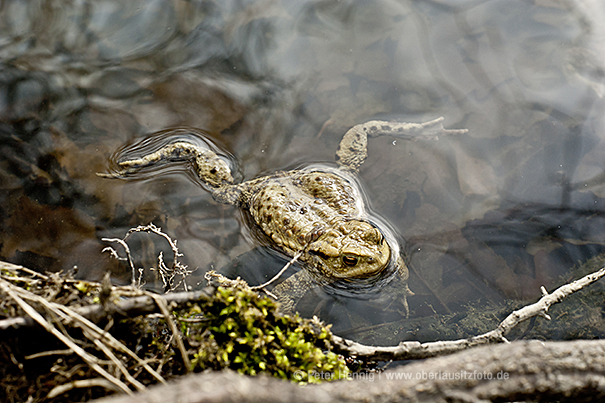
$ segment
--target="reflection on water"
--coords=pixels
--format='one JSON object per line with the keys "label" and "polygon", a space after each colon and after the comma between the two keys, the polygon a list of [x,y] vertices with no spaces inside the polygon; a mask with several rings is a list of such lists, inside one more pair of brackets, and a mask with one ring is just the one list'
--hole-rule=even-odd
{"label": "reflection on water", "polygon": [[[213,203],[209,194],[191,183],[181,170],[126,183],[95,176],[108,170],[109,157],[124,144],[138,142],[152,132],[175,127],[197,127],[238,157],[244,179],[305,162],[333,161],[333,153],[343,133],[353,125],[375,118],[423,121],[443,115],[451,127],[466,127],[470,133],[433,142],[404,142],[382,137],[369,142],[369,157],[360,174],[373,207],[407,239],[412,271],[410,286],[416,294],[410,301],[414,317],[455,312],[471,302],[536,297],[542,284],[549,289],[567,279],[570,266],[603,252],[602,219],[605,193],[603,124],[605,3],[596,0],[528,1],[407,1],[343,2],[274,0],[262,1],[10,1],[0,4],[0,258],[39,269],[68,270],[77,265],[80,277],[99,278],[110,269],[118,280],[128,281],[129,273],[101,254],[101,236],[121,236],[128,228],[152,221],[178,240],[189,265],[202,271],[229,266],[233,259],[253,249],[234,209]],[[329,301],[308,309],[346,329],[372,325],[373,308],[357,308],[356,302]],[[139,261],[151,266],[157,247],[141,241]],[[359,334],[368,342],[378,335]]]}

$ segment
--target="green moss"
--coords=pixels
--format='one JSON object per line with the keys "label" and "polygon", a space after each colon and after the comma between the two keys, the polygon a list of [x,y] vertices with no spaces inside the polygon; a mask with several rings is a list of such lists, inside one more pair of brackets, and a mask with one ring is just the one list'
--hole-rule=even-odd
{"label": "green moss", "polygon": [[197,352],[193,353],[192,362],[193,370],[230,368],[249,375],[266,372],[278,377],[304,383],[316,383],[320,381],[347,378],[350,372],[343,358],[330,351],[331,330],[316,320],[305,320],[297,316],[293,317],[276,315],[276,303],[266,297],[260,297],[254,292],[247,289],[218,287],[214,299],[201,306],[197,305],[186,311],[178,312],[179,317],[191,317],[203,315],[201,322],[193,324],[182,322],[182,328],[191,344],[197,344]]}

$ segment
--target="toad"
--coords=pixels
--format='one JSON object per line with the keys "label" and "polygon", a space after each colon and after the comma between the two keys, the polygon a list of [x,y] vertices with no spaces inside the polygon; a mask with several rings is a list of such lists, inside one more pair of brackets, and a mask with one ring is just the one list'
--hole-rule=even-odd
{"label": "toad", "polygon": [[359,289],[378,288],[387,283],[396,284],[406,316],[409,312],[407,296],[412,294],[407,285],[409,273],[401,253],[399,243],[384,220],[367,212],[364,199],[354,176],[367,157],[367,138],[388,135],[400,139],[436,139],[440,135],[463,133],[467,130],[445,130],[442,117],[425,123],[408,123],[375,120],[354,126],[343,137],[336,153],[337,168],[311,166],[306,168],[280,172],[235,184],[229,165],[213,151],[186,141],[175,141],[140,158],[118,162],[121,170],[112,176],[124,177],[157,163],[179,160],[191,161],[197,175],[209,188],[216,202],[236,205],[242,210],[251,229],[270,247],[291,258],[297,257],[302,269],[273,288],[273,293],[277,296],[281,313],[292,314],[298,302],[311,287],[322,286],[331,287],[335,290],[342,290],[354,285],[362,285]]}

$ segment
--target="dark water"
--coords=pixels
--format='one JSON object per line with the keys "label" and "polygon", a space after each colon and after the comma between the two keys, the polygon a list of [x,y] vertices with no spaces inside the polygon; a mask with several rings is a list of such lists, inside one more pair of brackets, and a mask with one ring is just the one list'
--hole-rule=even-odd
{"label": "dark water", "polygon": [[[444,115],[446,128],[469,128],[468,134],[417,143],[381,137],[370,141],[369,156],[359,175],[373,207],[404,237],[412,270],[410,286],[417,295],[410,299],[413,318],[458,311],[473,302],[536,299],[541,285],[551,289],[570,277],[569,268],[603,252],[605,195],[603,110],[605,89],[605,3],[597,0],[521,1],[503,0],[481,1],[21,1],[0,2],[0,258],[41,270],[70,270],[77,266],[80,278],[99,279],[109,269],[117,282],[128,283],[130,271],[101,252],[104,237],[122,237],[130,227],[153,222],[177,240],[185,263],[198,270],[191,279],[196,284],[208,268],[221,269],[260,283],[284,262],[246,264],[267,254],[261,250],[233,261],[255,247],[235,208],[214,203],[210,195],[181,168],[135,181],[112,180],[95,175],[111,170],[111,157],[124,146],[141,141],[153,132],[176,127],[195,127],[236,158],[243,179],[303,163],[332,161],[339,141],[349,127],[374,118],[421,122]],[[346,329],[392,320],[381,302],[369,307],[358,301],[332,301],[323,297],[319,307],[311,295],[304,308]],[[159,249],[171,252],[163,240],[139,234],[131,246],[141,267],[154,266]]]}

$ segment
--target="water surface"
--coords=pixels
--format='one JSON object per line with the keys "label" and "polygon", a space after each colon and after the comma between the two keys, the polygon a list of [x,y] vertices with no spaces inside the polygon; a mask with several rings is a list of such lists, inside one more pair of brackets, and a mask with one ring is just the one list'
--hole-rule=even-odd
{"label": "water surface", "polygon": [[[469,128],[469,133],[433,141],[405,141],[388,138],[373,139],[359,177],[374,209],[404,237],[412,271],[410,286],[417,295],[410,299],[413,319],[458,312],[470,303],[535,300],[542,284],[550,289],[573,277],[569,268],[603,252],[604,164],[605,147],[603,125],[605,4],[597,0],[523,1],[200,1],[12,1],[0,5],[0,258],[41,270],[77,270],[81,278],[98,279],[109,269],[117,282],[129,282],[129,270],[102,253],[102,237],[122,237],[130,227],[153,222],[177,240],[186,264],[198,270],[191,281],[200,283],[205,270],[225,268],[258,283],[280,268],[281,261],[259,263],[263,271],[236,265],[255,245],[233,207],[220,205],[183,169],[170,170],[135,181],[110,180],[95,175],[111,170],[111,157],[124,146],[142,141],[151,133],[176,127],[196,128],[236,158],[243,179],[304,163],[333,162],[338,142],[348,127],[375,118],[418,122],[444,116],[446,128]],[[303,310],[335,323],[335,329],[367,328],[397,318],[396,312],[358,302],[309,297]],[[139,235],[132,247],[141,266],[155,265],[158,250],[170,251],[162,240]],[[360,340],[379,338],[376,334],[358,333]]]}

